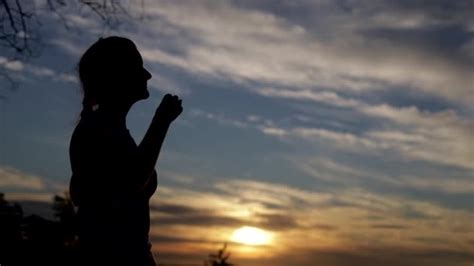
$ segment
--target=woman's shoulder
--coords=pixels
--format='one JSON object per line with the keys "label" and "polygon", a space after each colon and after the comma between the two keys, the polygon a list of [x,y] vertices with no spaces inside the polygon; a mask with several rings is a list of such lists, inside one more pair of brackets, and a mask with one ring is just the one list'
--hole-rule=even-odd
{"label": "woman's shoulder", "polygon": [[72,137],[73,138],[85,137],[91,135],[98,130],[99,124],[95,119],[91,117],[87,117],[87,118],[82,117],[79,122],[76,126],[73,132]]}
{"label": "woman's shoulder", "polygon": [[82,146],[98,138],[101,134],[100,123],[93,117],[82,117],[74,129],[71,137],[70,144],[71,147],[76,146]]}
{"label": "woman's shoulder", "polygon": [[128,142],[131,137],[129,130],[125,128],[123,129],[110,126],[106,121],[102,121],[99,116],[89,116],[82,118],[76,126],[72,135],[70,145],[78,145],[98,143],[102,145],[109,143],[114,143],[116,144]]}

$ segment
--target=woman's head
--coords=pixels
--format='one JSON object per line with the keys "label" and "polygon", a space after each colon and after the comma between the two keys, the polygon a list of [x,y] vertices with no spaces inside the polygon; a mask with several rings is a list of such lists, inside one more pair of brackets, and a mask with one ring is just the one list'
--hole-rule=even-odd
{"label": "woman's head", "polygon": [[88,49],[83,55],[80,60],[78,68],[80,81],[81,81],[84,94],[83,106],[86,110],[96,104],[120,104],[124,103],[131,104],[139,100],[148,98],[147,81],[151,78],[151,74],[147,70],[143,68],[143,60],[135,45],[131,40],[121,37],[114,37],[101,38]]}

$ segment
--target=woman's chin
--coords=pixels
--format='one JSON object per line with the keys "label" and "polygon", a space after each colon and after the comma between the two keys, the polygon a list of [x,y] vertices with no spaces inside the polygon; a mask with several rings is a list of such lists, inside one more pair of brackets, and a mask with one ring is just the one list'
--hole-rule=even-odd
{"label": "woman's chin", "polygon": [[149,90],[145,90],[142,95],[141,94],[138,98],[138,100],[141,100],[148,99],[150,95],[148,91]]}

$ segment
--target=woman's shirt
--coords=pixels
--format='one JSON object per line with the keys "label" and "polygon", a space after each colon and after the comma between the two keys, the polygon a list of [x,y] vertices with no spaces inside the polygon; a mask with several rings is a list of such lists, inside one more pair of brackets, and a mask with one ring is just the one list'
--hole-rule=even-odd
{"label": "woman's shirt", "polygon": [[112,250],[116,252],[123,250],[132,255],[134,249],[138,254],[148,247],[148,234],[150,225],[149,210],[149,199],[156,189],[157,183],[156,171],[151,177],[136,176],[139,165],[138,148],[128,129],[112,125],[101,113],[96,111],[88,113],[83,116],[73,132],[70,144],[70,158],[73,175],[71,179],[70,188],[71,198],[78,208],[79,222],[79,235],[82,248]]}

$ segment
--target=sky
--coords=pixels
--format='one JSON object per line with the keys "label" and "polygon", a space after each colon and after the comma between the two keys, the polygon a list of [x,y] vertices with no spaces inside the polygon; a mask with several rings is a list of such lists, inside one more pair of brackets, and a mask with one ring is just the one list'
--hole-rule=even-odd
{"label": "sky", "polygon": [[[142,19],[126,19],[116,28],[106,28],[98,17],[87,11],[64,10],[63,15],[71,25],[65,27],[58,16],[38,9],[42,24],[39,28],[43,42],[40,56],[20,61],[8,60],[9,50],[0,50],[0,70],[18,81],[19,88],[9,91],[7,81],[3,79],[0,123],[0,188],[8,200],[23,202],[27,211],[47,216],[52,214],[46,207],[53,195],[66,191],[71,174],[68,151],[69,141],[81,109],[82,94],[75,70],[81,54],[100,37],[115,35],[127,37],[135,42],[153,78],[149,82],[150,98],[137,103],[128,114],[127,125],[137,143],[141,140],[162,97],[167,93],[178,94],[183,100],[184,111],[170,129],[157,165],[159,188],[151,200],[151,239],[157,260],[162,263],[202,263],[208,254],[228,242],[232,262],[242,266],[275,265],[471,265],[474,261],[474,20],[474,1],[364,1],[360,0],[230,1],[160,1],[143,1],[143,6],[132,1],[128,10]],[[271,235],[272,240],[263,245],[253,246],[232,241],[232,233],[243,226],[257,227]]]}

